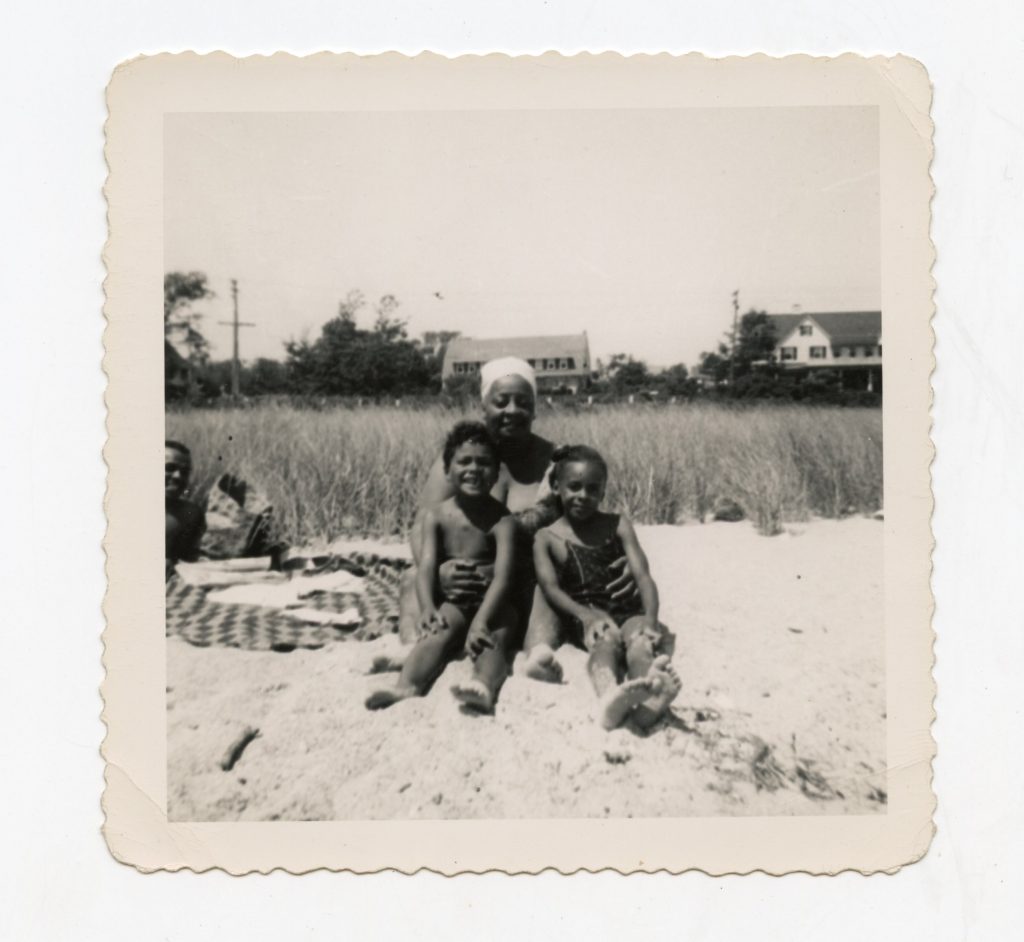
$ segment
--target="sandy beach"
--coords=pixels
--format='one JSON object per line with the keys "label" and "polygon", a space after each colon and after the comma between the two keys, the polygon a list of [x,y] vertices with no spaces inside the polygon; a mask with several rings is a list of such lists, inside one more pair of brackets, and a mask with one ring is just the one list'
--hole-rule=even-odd
{"label": "sandy beach", "polygon": [[[586,677],[584,653],[566,646],[559,651],[566,681],[557,687],[524,678],[519,659],[492,718],[463,714],[448,690],[453,681],[469,673],[467,661],[453,663],[428,695],[373,714],[362,706],[366,695],[395,676],[367,674],[374,657],[398,650],[397,636],[282,653],[194,647],[177,637],[167,638],[168,812],[172,821],[343,819],[612,817],[876,813],[885,811],[885,701],[882,602],[882,523],[859,517],[791,524],[780,537],[760,537],[747,522],[637,528],[662,598],[662,619],[676,634],[675,662],[684,686],[669,719],[642,738],[624,730],[605,732],[596,723],[596,700]],[[259,730],[230,771],[220,768],[225,751],[246,729]]]}

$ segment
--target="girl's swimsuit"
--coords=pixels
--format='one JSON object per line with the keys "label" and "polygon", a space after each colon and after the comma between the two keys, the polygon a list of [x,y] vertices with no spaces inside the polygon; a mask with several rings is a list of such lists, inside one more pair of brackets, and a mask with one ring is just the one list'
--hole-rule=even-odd
{"label": "girl's swimsuit", "polygon": [[[642,600],[636,595],[622,599],[613,599],[607,585],[621,575],[622,571],[617,567],[613,569],[611,565],[625,556],[625,551],[621,538],[615,533],[611,538],[596,546],[588,546],[563,539],[567,552],[565,561],[561,564],[558,574],[558,584],[577,604],[606,611],[620,628],[631,617],[644,614]],[[571,641],[583,647],[583,627],[578,619],[562,619],[566,627],[570,629]]]}

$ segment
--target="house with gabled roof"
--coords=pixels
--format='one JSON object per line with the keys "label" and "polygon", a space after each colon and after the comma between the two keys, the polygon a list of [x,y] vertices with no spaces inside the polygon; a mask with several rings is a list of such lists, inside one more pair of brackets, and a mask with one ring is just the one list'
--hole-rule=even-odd
{"label": "house with gabled roof", "polygon": [[482,365],[496,357],[515,356],[526,361],[534,368],[539,392],[566,392],[577,393],[589,386],[591,377],[591,363],[587,333],[567,335],[480,339],[459,336],[448,343],[442,368],[442,382],[451,377],[478,374]]}
{"label": "house with gabled roof", "polygon": [[775,336],[774,360],[784,371],[808,373],[820,369],[837,370],[845,388],[880,392],[882,380],[882,320],[880,311],[768,314]]}

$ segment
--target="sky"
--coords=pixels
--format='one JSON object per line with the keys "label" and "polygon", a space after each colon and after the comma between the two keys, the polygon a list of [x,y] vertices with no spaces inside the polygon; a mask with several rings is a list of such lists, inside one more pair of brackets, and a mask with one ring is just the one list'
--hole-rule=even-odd
{"label": "sky", "polygon": [[[740,307],[777,312],[879,309],[880,304],[878,111],[863,107],[644,110],[174,114],[164,118],[164,222],[166,271],[205,271],[216,296],[197,305],[215,360],[231,356],[231,331],[231,278],[238,279],[240,318],[256,324],[241,331],[241,356],[283,359],[287,339],[316,336],[351,290],[360,290],[370,301],[393,293],[411,335],[444,328],[478,338],[587,331],[593,358],[626,352],[656,367],[682,362],[692,366],[731,327],[733,290],[739,289]],[[368,327],[374,316],[369,306],[359,320]]]}

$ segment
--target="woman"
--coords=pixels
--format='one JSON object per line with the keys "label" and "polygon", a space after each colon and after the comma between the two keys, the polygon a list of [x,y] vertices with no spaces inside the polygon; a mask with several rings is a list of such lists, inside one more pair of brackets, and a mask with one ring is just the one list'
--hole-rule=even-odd
{"label": "woman", "polygon": [[[547,477],[555,445],[531,431],[536,409],[536,381],[533,369],[524,361],[512,356],[488,361],[480,370],[484,421],[498,444],[500,461],[499,478],[491,493],[515,515],[519,537],[513,599],[526,628],[524,647],[528,654],[526,674],[536,679],[559,683],[563,673],[553,653],[560,641],[559,620],[536,585],[532,562],[532,539],[537,530],[556,520],[560,512],[549,489]],[[489,581],[470,563],[450,560],[441,566],[438,573],[445,597],[479,603]],[[420,510],[410,538],[414,561],[420,560],[422,545],[421,519],[423,512],[453,495],[440,455],[432,466],[420,498]],[[403,581],[401,605],[400,636],[406,644],[417,640],[418,607],[413,569]],[[637,590],[624,557],[615,564],[622,574],[608,587],[616,598],[635,594]]]}

